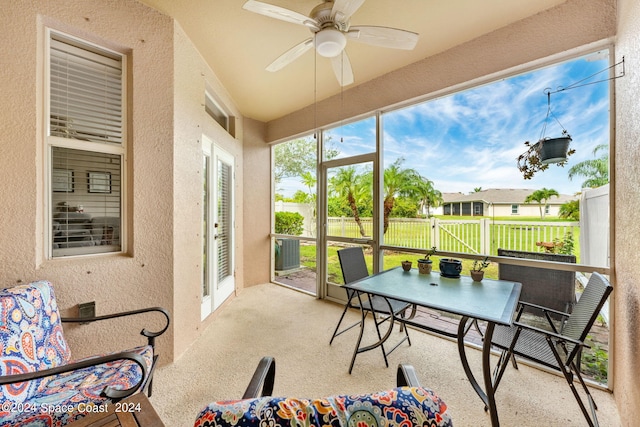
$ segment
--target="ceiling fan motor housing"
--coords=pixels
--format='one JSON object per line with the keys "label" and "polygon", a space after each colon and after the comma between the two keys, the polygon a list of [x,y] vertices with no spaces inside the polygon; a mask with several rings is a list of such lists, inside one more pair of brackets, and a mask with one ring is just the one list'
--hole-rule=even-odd
{"label": "ceiling fan motor housing", "polygon": [[340,54],[346,46],[347,41],[345,36],[341,31],[348,28],[348,22],[339,22],[331,15],[334,1],[326,1],[317,6],[311,11],[310,15],[315,21],[319,23],[320,28],[315,34],[315,48],[319,55],[330,58],[334,57]]}

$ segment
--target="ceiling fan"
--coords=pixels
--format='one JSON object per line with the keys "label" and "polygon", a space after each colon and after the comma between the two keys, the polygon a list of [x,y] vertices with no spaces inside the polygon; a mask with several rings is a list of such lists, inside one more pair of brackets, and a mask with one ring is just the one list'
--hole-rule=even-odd
{"label": "ceiling fan", "polygon": [[265,70],[272,72],[278,71],[314,47],[319,55],[330,58],[334,72],[338,81],[341,86],[352,84],[354,80],[352,68],[348,57],[344,49],[348,39],[377,46],[399,49],[411,50],[415,47],[419,34],[412,32],[395,28],[376,26],[350,26],[350,17],[361,7],[365,0],[326,0],[314,8],[308,17],[299,13],[288,9],[255,0],[249,0],[243,5],[243,9],[280,20],[308,27],[312,33],[312,37],[303,41],[287,51],[270,64]]}

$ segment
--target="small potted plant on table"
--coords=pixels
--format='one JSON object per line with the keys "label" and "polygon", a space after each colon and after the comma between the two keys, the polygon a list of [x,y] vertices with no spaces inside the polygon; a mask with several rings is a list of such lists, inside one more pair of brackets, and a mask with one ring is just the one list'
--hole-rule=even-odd
{"label": "small potted plant on table", "polygon": [[470,269],[470,274],[473,280],[474,281],[478,282],[482,280],[484,276],[484,270],[489,266],[488,257],[485,257],[482,261],[478,260],[474,260],[474,262],[471,271]]}
{"label": "small potted plant on table", "polygon": [[421,259],[418,259],[418,265],[419,273],[422,274],[430,274],[432,270],[432,260],[430,260],[430,256],[434,255],[436,252],[436,247],[434,246],[426,252],[425,257]]}

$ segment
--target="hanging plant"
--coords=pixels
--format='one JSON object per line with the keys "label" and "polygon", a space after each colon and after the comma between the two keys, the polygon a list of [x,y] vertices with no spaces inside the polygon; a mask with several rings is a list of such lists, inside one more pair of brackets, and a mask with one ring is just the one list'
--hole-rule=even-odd
{"label": "hanging plant", "polygon": [[[528,141],[524,143],[527,148],[526,151],[517,157],[517,167],[523,173],[524,179],[531,179],[536,172],[547,170],[550,164],[565,165],[569,156],[575,153],[575,149],[569,148],[572,139],[568,132],[554,115],[551,110],[550,98],[552,93],[557,93],[591,84],[605,82],[625,76],[624,56],[621,61],[609,67],[583,79],[565,87],[560,87],[553,92],[549,87],[543,91],[547,95],[548,105],[547,113],[539,140],[533,144]],[[555,138],[550,138],[544,137],[546,130],[547,123],[550,117],[553,117],[563,130],[561,137]],[[599,80],[586,82],[602,72],[606,72],[622,64],[622,69],[620,74],[614,77],[606,78]]]}
{"label": "hanging plant", "polygon": [[519,155],[517,159],[517,167],[523,174],[524,179],[531,179],[536,172],[547,170],[552,163],[563,167],[567,162],[569,156],[575,153],[575,149],[569,149],[570,143],[572,141],[571,137],[566,130],[563,130],[561,137],[555,138],[541,138],[538,142],[534,143],[527,141],[524,143],[527,148],[525,152]]}
{"label": "hanging plant", "polygon": [[[550,164],[556,164],[563,167],[567,162],[568,157],[576,152],[574,149],[568,149],[572,139],[568,132],[562,125],[552,112],[550,101],[551,91],[548,87],[544,92],[547,96],[548,105],[547,112],[539,140],[533,144],[528,141],[524,143],[527,148],[525,152],[518,156],[517,161],[517,167],[523,174],[524,179],[531,179],[536,172],[547,170]],[[545,137],[546,127],[550,117],[553,117],[562,129],[562,137],[552,138]]]}

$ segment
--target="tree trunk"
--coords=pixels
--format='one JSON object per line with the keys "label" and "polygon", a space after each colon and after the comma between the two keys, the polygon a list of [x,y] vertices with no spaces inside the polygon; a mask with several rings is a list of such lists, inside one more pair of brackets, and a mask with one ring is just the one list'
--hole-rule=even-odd
{"label": "tree trunk", "polygon": [[389,222],[389,216],[391,211],[392,211],[394,204],[394,197],[390,197],[384,200],[383,221],[383,234],[385,234],[388,228]]}
{"label": "tree trunk", "polygon": [[348,193],[348,199],[350,207],[354,215],[354,219],[358,226],[362,237],[366,237],[366,233],[360,219],[358,211],[357,205],[354,198],[352,193]]}

